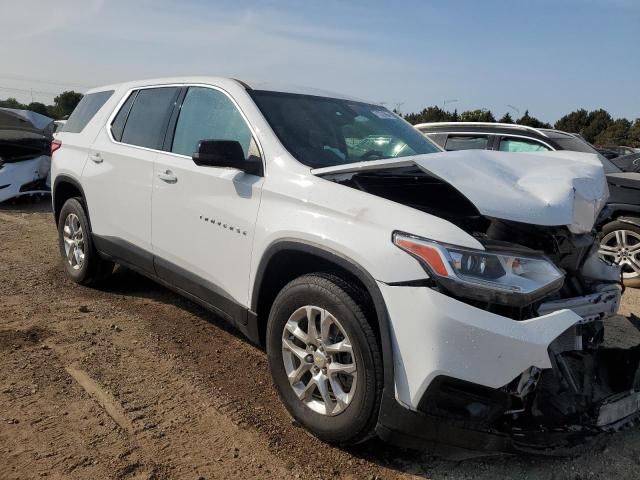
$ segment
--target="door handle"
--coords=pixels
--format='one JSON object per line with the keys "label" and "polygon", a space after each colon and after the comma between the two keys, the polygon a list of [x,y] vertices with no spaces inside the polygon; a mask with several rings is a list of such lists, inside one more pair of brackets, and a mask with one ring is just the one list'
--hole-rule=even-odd
{"label": "door handle", "polygon": [[157,173],[158,178],[167,183],[171,183],[172,184],[177,182],[178,178],[169,170],[165,170]]}
{"label": "door handle", "polygon": [[102,158],[100,153],[94,153],[89,156],[89,159],[94,162],[94,163],[99,164],[103,162],[103,158]]}

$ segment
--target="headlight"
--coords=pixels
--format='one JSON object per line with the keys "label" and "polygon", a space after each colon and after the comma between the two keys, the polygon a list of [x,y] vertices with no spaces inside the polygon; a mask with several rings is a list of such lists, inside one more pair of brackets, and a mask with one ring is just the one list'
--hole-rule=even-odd
{"label": "headlight", "polygon": [[415,257],[423,266],[436,282],[460,296],[488,302],[514,306],[524,306],[560,288],[564,281],[564,274],[550,261],[545,257],[506,251],[486,251],[463,248],[444,244],[406,234],[396,232],[393,237],[395,245]]}

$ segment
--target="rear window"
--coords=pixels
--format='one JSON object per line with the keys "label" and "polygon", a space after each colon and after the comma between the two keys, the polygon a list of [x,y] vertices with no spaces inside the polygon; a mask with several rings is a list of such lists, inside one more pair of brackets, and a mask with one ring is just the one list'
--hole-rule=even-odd
{"label": "rear window", "polygon": [[162,145],[166,128],[179,90],[177,87],[160,87],[158,88],[143,89],[138,92],[125,124],[121,138],[121,142],[128,144],[154,149],[160,149]]}
{"label": "rear window", "polygon": [[80,133],[100,109],[112,95],[114,93],[113,89],[108,91],[97,92],[85,95],[80,101],[65,124],[61,131],[69,133]]}
{"label": "rear window", "polygon": [[588,143],[576,137],[567,136],[560,138],[552,138],[563,150],[587,153],[596,154],[603,165],[604,170],[606,174],[613,173],[619,173],[622,171],[609,160],[599,153]]}

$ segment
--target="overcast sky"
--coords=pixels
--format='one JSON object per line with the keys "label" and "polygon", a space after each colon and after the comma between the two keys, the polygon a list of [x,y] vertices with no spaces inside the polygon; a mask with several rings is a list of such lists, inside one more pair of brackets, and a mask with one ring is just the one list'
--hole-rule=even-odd
{"label": "overcast sky", "polygon": [[552,122],[565,113],[579,107],[608,109],[614,116],[640,117],[640,0],[491,0],[481,1],[433,0],[391,1],[363,0],[245,1],[209,0],[0,0],[0,98],[13,96],[22,101],[34,100],[49,103],[55,93],[67,88],[82,91],[93,86],[132,79],[172,75],[211,74],[312,86],[354,95],[394,107],[399,104],[404,113],[449,100],[447,108],[463,110],[487,107],[499,116],[513,107]]}

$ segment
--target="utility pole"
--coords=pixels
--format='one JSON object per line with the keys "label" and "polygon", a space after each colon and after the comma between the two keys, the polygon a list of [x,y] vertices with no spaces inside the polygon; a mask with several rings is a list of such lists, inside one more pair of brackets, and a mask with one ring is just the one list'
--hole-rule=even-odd
{"label": "utility pole", "polygon": [[442,109],[445,110],[447,104],[458,102],[458,99],[445,99],[443,102],[443,104]]}

